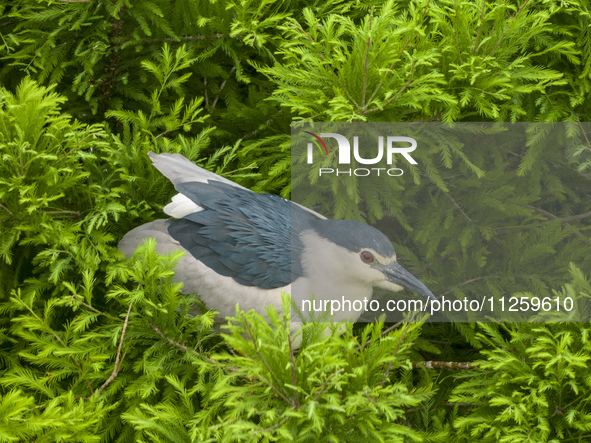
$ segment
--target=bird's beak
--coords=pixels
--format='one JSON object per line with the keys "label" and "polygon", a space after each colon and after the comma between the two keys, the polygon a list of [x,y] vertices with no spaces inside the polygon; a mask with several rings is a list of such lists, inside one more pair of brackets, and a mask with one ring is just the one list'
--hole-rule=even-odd
{"label": "bird's beak", "polygon": [[432,292],[420,281],[400,265],[396,261],[386,266],[382,266],[381,270],[390,282],[410,290],[422,296],[436,300],[436,299]]}

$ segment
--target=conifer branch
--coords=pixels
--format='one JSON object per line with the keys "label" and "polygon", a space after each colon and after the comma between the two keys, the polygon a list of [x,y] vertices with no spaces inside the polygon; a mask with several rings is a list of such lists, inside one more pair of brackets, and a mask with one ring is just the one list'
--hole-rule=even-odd
{"label": "conifer branch", "polygon": [[403,321],[399,321],[382,332],[381,335],[382,337],[386,335],[388,333],[396,329],[401,325],[403,324]]}
{"label": "conifer branch", "polygon": [[404,91],[411,83],[413,79],[415,64],[414,59],[411,62],[411,70],[410,75],[407,81],[394,97],[393,96],[389,99],[380,107],[376,107],[372,109],[365,109],[360,112],[364,115],[369,114],[379,110],[382,110],[389,104],[393,101],[397,100]]}
{"label": "conifer branch", "polygon": [[96,313],[107,317],[114,320],[119,320],[107,313],[101,311],[88,304],[85,302],[80,298],[79,298],[77,294],[72,293],[71,298],[74,299],[82,305]]}
{"label": "conifer branch", "polygon": [[419,362],[411,362],[413,369],[418,369],[423,367],[427,369],[460,370],[466,370],[470,369],[475,365],[474,362],[456,362],[434,361],[421,361]]}
{"label": "conifer branch", "polygon": [[117,376],[121,368],[123,361],[124,360],[120,360],[122,347],[123,342],[128,324],[130,314],[133,303],[132,300],[129,305],[128,309],[122,329],[121,335],[116,356],[116,358],[113,370],[110,376],[97,391],[97,394],[100,395],[103,391]]}
{"label": "conifer branch", "polygon": [[288,341],[290,357],[291,372],[292,378],[292,384],[294,388],[294,410],[297,411],[300,409],[300,405],[297,388],[297,382],[295,370],[295,365],[293,349],[292,344],[291,336],[288,332]]}
{"label": "conifer branch", "polygon": [[[260,352],[258,348],[257,342],[255,338],[249,323],[243,312],[242,315],[244,322],[257,355],[261,361],[265,366],[269,372],[272,378],[274,378],[276,382],[280,387],[281,383],[269,365]],[[267,380],[263,377],[261,377],[278,395],[285,400],[287,404],[293,406],[293,403],[283,394],[278,390],[274,384]]]}
{"label": "conifer branch", "polygon": [[[576,216],[572,216],[561,219],[561,225],[566,228],[571,228],[572,226],[567,222],[586,218],[591,217],[591,213],[589,212],[584,214],[580,214]],[[527,204],[527,208],[531,209],[537,212],[552,221],[560,219],[560,218],[553,214],[540,208],[535,207]],[[586,236],[579,231],[574,231],[573,234],[578,237],[584,239],[585,244],[591,245],[591,243]]]}
{"label": "conifer branch", "polygon": [[[154,324],[149,327],[154,330],[159,336],[165,340],[170,344],[175,347],[187,352],[191,353],[196,356],[204,359],[208,362],[215,365],[219,365],[219,362],[199,353],[194,349],[182,344],[175,341],[163,334]],[[237,372],[239,369],[232,367],[227,367],[226,369],[232,372]]]}
{"label": "conifer branch", "polygon": [[496,51],[500,45],[503,40],[505,34],[507,30],[511,25],[512,21],[513,20],[517,19],[517,18],[524,8],[529,2],[529,0],[526,0],[517,12],[515,16],[511,18],[512,19],[508,21],[507,28],[502,32],[500,37],[491,51],[488,55],[488,57],[491,57]]}
{"label": "conifer branch", "polygon": [[483,25],[484,19],[484,15],[486,3],[486,0],[482,0],[482,6],[480,19],[480,23],[477,35],[473,49],[473,55],[475,55],[479,42]]}
{"label": "conifer branch", "polygon": [[[65,342],[61,339],[51,327],[44,322],[40,317],[33,311],[34,310],[21,300],[20,300],[25,307],[36,319],[38,321],[45,327],[45,329],[51,333],[65,349],[69,349]],[[84,376],[84,372],[80,364],[75,360],[74,356],[70,356],[70,358],[75,365],[78,369],[81,376]],[[92,386],[88,379],[84,377],[86,383],[90,390],[91,394],[95,394],[94,393]]]}
{"label": "conifer branch", "polygon": [[[396,358],[397,354],[399,351],[401,343],[403,342],[411,323],[409,320],[405,329],[397,344],[395,351],[392,358]],[[388,376],[390,371],[393,364],[393,360],[392,362],[391,360],[386,371],[382,379],[380,386],[383,387],[384,384]]]}
{"label": "conifer branch", "polygon": [[[359,109],[359,104],[351,96],[348,91],[344,86],[324,56],[319,50],[318,54],[325,63],[325,65],[328,69],[337,83],[337,84],[345,94],[350,101]],[[298,25],[296,25],[297,30],[298,29],[314,44],[316,43],[313,38]]]}
{"label": "conifer branch", "polygon": [[[393,69],[394,66],[399,57],[400,57],[410,42],[413,37],[408,37],[398,54],[395,61],[391,63],[387,70],[386,78]],[[374,91],[367,102],[368,106],[372,101],[378,92],[382,85],[384,79],[381,79]],[[427,12],[431,0],[428,0],[421,16],[421,22],[422,22]]]}
{"label": "conifer branch", "polygon": [[335,372],[328,377],[326,379],[322,387],[314,399],[315,403],[321,396],[325,391],[328,386],[328,384],[333,377],[344,371],[344,368],[341,368]]}

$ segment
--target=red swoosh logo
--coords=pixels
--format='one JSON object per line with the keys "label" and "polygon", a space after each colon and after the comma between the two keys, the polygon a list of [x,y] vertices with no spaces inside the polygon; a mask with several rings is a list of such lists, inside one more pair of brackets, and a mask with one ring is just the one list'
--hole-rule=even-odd
{"label": "red swoosh logo", "polygon": [[313,133],[306,131],[302,131],[309,134],[313,136],[321,143],[324,148],[327,155],[328,155],[328,150],[325,144],[320,137]]}

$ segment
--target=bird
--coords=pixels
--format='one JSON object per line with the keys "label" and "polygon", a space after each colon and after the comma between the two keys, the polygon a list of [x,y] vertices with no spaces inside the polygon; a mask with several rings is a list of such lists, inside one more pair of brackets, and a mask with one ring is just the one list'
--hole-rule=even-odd
{"label": "bird", "polygon": [[198,166],[180,154],[148,152],[152,165],[173,183],[177,193],[163,210],[170,218],[156,220],[137,227],[124,235],[118,247],[128,258],[148,238],[155,238],[157,252],[165,255],[177,249],[186,252],[178,263],[174,280],[182,282],[182,293],[197,294],[206,309],[217,311],[221,319],[236,316],[236,306],[245,311],[253,310],[265,317],[268,305],[280,311],[282,307],[282,293],[290,294],[292,302],[300,311],[303,321],[312,319],[312,306],[331,306],[343,302],[343,309],[331,310],[332,321],[357,321],[362,313],[356,306],[364,300],[371,300],[375,287],[395,293],[406,288],[426,298],[435,300],[433,293],[420,281],[399,264],[395,249],[386,235],[368,224],[351,220],[329,219],[311,209],[273,194],[256,193],[234,182]]}

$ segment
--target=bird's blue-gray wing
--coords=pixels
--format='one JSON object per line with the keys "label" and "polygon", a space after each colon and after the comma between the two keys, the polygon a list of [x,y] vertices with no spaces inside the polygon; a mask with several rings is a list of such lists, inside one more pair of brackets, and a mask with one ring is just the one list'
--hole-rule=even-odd
{"label": "bird's blue-gray wing", "polygon": [[197,182],[178,183],[176,189],[204,209],[185,216],[179,219],[172,219],[168,228],[168,233],[196,258],[219,274],[230,277],[241,284],[266,289],[272,289],[286,286],[302,274],[300,255],[303,246],[298,234],[309,226],[314,217],[289,201],[271,194],[260,194],[210,179],[207,183]]}

